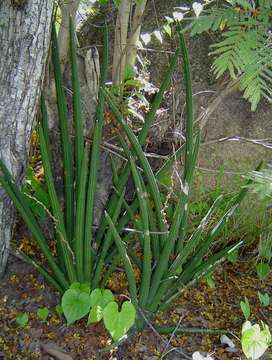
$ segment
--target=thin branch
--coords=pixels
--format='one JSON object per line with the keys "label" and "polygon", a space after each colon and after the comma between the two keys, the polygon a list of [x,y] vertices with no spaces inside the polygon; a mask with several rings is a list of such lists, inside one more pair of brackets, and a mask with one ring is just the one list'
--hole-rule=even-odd
{"label": "thin branch", "polygon": [[177,330],[178,330],[179,327],[183,318],[183,316],[181,316],[177,324],[168,341],[166,345],[164,350],[163,350],[160,360],[161,360],[167,355],[174,350],[173,349],[172,347],[169,351],[168,349],[171,343],[171,342],[175,335]]}
{"label": "thin branch", "polygon": [[[168,341],[164,340],[163,338],[156,329],[149,321],[142,310],[140,309],[138,309],[139,312],[142,317],[146,323],[147,325],[154,333],[160,340],[162,343],[168,346],[169,346]],[[172,348],[173,350],[171,351],[174,351],[178,353],[178,354],[183,356],[184,360],[185,359],[191,360],[191,358],[183,349],[179,348]]]}

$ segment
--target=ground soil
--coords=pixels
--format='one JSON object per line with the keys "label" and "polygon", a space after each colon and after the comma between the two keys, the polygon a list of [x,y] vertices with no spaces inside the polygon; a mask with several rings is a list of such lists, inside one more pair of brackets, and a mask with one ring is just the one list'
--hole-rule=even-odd
{"label": "ground soil", "polygon": [[[243,319],[239,303],[246,295],[252,307],[251,321],[264,321],[272,327],[271,305],[267,307],[260,306],[257,296],[257,291],[271,293],[272,287],[272,276],[265,282],[258,281],[252,262],[239,260],[236,264],[226,263],[220,266],[215,275],[215,288],[209,288],[205,280],[201,281],[190,289],[186,289],[177,302],[168,312],[160,316],[155,322],[164,325],[178,325],[214,329],[225,329],[231,331],[233,335],[228,335],[236,345],[233,353],[229,347],[220,343],[220,335],[211,336],[198,334],[167,335],[159,336],[150,328],[130,338],[118,350],[99,353],[98,350],[109,346],[111,341],[102,324],[87,327],[85,319],[69,327],[65,324],[65,319],[56,313],[55,308],[59,301],[57,294],[48,285],[41,276],[29,266],[11,254],[6,274],[0,284],[0,359],[59,359],[63,360],[80,359],[143,359],[147,360],[166,359],[184,359],[180,352],[180,348],[190,354],[197,350],[205,354],[213,354],[214,359],[242,359],[238,339]],[[115,293],[120,301],[125,291],[126,281],[124,272],[120,271],[113,275],[108,285]],[[27,312],[30,319],[29,323],[24,329],[17,326],[15,319],[20,312]],[[46,306],[49,310],[49,320],[43,323],[37,316],[37,309]]]}

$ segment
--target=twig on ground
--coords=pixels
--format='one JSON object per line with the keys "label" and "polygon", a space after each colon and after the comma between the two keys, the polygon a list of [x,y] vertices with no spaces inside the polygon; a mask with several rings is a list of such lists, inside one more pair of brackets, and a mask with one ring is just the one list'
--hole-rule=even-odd
{"label": "twig on ground", "polygon": [[176,332],[180,325],[183,318],[183,316],[181,316],[176,327],[172,333],[163,351],[160,359],[162,360],[169,352],[173,351],[172,347],[169,351],[168,349],[174,336],[175,336]]}
{"label": "twig on ground", "polygon": [[230,141],[234,141],[239,142],[237,141],[251,143],[255,145],[259,145],[269,149],[272,149],[272,138],[256,139],[247,138],[236,135],[233,136],[230,136],[217,139],[213,140],[207,141],[201,144],[202,146],[205,145],[210,145],[214,144],[219,143]]}
{"label": "twig on ground", "polygon": [[[140,309],[139,308],[139,312],[142,317],[146,323],[147,325],[154,333],[160,340],[163,343],[168,346],[169,346],[168,341],[164,340],[160,334],[156,329],[149,321],[142,310]],[[191,360],[191,356],[188,355],[183,349],[179,348],[171,347],[172,350],[170,351],[174,351],[183,356],[185,360],[186,359]]]}

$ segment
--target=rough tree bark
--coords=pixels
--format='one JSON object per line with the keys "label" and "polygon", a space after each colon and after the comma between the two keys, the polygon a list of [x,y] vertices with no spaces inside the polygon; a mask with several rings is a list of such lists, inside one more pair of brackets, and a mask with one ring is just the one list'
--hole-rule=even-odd
{"label": "rough tree bark", "polygon": [[[11,171],[15,179],[20,183],[23,177],[28,158],[30,137],[33,123],[36,114],[42,80],[49,46],[51,19],[53,8],[53,0],[5,0],[0,2],[0,86],[1,90],[0,95],[0,156]],[[9,244],[12,234],[14,219],[14,208],[2,189],[0,189],[0,277],[3,273],[7,262]]]}

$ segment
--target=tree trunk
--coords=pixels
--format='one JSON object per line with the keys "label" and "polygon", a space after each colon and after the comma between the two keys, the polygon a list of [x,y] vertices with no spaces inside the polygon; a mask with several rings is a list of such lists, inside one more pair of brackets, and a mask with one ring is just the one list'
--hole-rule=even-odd
{"label": "tree trunk", "polygon": [[147,2],[147,0],[141,0],[136,3],[135,11],[133,17],[131,33],[128,40],[128,47],[126,61],[126,65],[135,65],[137,54],[137,43],[139,40],[141,32],[141,26],[143,15]]}
{"label": "tree trunk", "polygon": [[[41,86],[49,45],[51,21],[53,6],[53,0],[5,0],[0,2],[0,47],[1,51],[0,62],[0,156],[12,173],[17,182],[21,183],[23,178],[28,158],[31,132],[37,109]],[[9,245],[13,229],[15,213],[11,203],[4,191],[0,188],[0,275],[3,274],[7,260]]]}
{"label": "tree trunk", "polygon": [[119,6],[118,11],[115,28],[114,52],[113,56],[112,77],[112,82],[116,85],[120,84],[123,80],[125,68],[126,60],[126,52],[128,29],[129,21],[129,17],[132,5],[132,0],[122,0]]}

